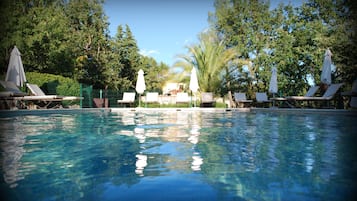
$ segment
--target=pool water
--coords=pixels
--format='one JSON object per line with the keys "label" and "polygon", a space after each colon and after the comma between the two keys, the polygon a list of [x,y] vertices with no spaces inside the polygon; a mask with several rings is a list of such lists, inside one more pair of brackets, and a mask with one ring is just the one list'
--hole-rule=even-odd
{"label": "pool water", "polygon": [[149,112],[141,111],[109,112],[103,111],[14,116],[0,118],[1,142],[1,180],[0,192],[3,200],[49,201],[56,200],[90,201],[145,200],[153,201],[188,200],[313,200],[349,200],[356,193],[357,165],[357,156],[356,152],[357,134],[356,116],[305,114],[296,114],[225,111],[163,111]]}

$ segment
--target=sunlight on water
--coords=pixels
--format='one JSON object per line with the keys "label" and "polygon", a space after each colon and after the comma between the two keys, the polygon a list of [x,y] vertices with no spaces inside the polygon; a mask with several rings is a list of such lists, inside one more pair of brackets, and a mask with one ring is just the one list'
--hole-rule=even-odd
{"label": "sunlight on water", "polygon": [[357,142],[356,117],[348,116],[333,117],[317,115],[227,112],[223,111],[213,112],[193,111],[142,112],[91,112],[85,113],[17,116],[0,119],[1,142],[1,194],[12,200],[143,200],[344,200],[353,194],[356,189],[357,157],[354,147]]}

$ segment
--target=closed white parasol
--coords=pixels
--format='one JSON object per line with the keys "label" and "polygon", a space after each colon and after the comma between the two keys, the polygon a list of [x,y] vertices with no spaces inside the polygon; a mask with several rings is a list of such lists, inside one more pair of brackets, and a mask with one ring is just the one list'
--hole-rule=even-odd
{"label": "closed white parasol", "polygon": [[[189,88],[196,97],[196,92],[198,91],[199,87],[198,80],[197,76],[196,69],[193,67],[191,71],[190,81]],[[191,97],[191,103],[192,101],[192,95]],[[194,107],[195,105],[196,100],[194,103]]]}
{"label": "closed white parasol", "polygon": [[141,94],[143,94],[146,89],[146,87],[144,77],[144,73],[142,69],[141,68],[138,72],[138,76],[136,84],[136,92],[140,95],[139,100],[139,106],[140,108]]}
{"label": "closed white parasol", "polygon": [[321,77],[321,82],[325,84],[330,85],[331,83],[331,70],[332,60],[331,58],[332,54],[329,48],[328,48],[325,53],[324,58],[322,70]]}
{"label": "closed white parasol", "polygon": [[21,54],[16,46],[14,46],[13,50],[12,50],[6,76],[5,80],[8,81],[10,81],[14,83],[18,86],[24,86],[24,83],[26,83],[26,78],[24,70],[23,65],[21,58]]}

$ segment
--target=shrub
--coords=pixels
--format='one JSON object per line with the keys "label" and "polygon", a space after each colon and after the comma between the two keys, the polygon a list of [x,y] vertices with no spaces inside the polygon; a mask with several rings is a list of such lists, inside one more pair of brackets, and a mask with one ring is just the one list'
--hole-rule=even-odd
{"label": "shrub", "polygon": [[63,77],[64,76],[50,74],[33,72],[27,72],[26,74],[27,82],[32,84],[36,84],[47,94],[53,94],[67,96],[79,96],[80,94],[80,84],[76,81],[74,79]]}

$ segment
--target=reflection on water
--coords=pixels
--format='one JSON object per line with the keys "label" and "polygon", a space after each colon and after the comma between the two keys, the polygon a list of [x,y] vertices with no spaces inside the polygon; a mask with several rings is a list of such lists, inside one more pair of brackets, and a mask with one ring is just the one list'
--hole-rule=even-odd
{"label": "reflection on water", "polygon": [[343,200],[353,194],[355,187],[357,156],[354,148],[356,141],[356,117],[348,116],[331,117],[315,115],[297,115],[262,113],[174,111],[167,112],[119,112],[115,113],[99,112],[72,114],[56,114],[48,116],[22,116],[0,119],[1,142],[1,169],[2,177],[1,192],[5,192],[13,200],[115,200],[119,198],[135,200],[183,200],[192,199],[215,200]]}
{"label": "reflection on water", "polygon": [[147,157],[146,155],[138,154],[136,156],[137,159],[136,164],[136,168],[135,173],[139,175],[144,176],[143,171],[144,169],[147,165]]}

